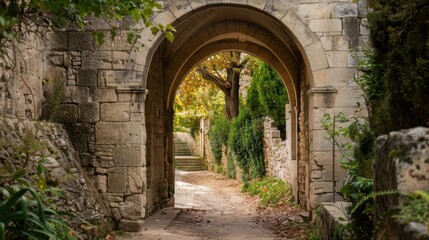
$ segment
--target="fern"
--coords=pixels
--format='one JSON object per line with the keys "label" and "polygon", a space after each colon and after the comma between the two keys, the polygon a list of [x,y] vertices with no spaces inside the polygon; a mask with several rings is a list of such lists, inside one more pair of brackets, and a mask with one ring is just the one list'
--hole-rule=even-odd
{"label": "fern", "polygon": [[396,190],[384,190],[386,191],[372,192],[368,195],[364,197],[356,203],[353,207],[350,212],[350,214],[352,214],[361,206],[367,201],[371,199],[375,199],[376,197],[389,195],[398,194],[398,191]]}

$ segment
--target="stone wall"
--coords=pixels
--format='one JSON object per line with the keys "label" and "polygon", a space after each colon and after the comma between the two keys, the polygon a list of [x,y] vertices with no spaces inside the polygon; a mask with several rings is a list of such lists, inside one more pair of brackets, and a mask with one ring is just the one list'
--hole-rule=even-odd
{"label": "stone wall", "polygon": [[146,144],[146,171],[147,185],[148,187],[146,195],[147,200],[146,209],[149,214],[158,209],[165,204],[168,199],[168,191],[174,191],[174,189],[169,188],[167,180],[168,174],[168,164],[166,155],[167,149],[166,143],[164,137],[166,136],[165,121],[165,111],[163,102],[164,96],[164,90],[163,85],[158,83],[163,82],[162,75],[162,51],[157,51],[152,61],[152,69],[149,73],[148,79],[149,79],[147,87],[150,91],[145,102],[145,121],[147,137]]}
{"label": "stone wall", "polygon": [[288,147],[286,139],[282,141],[280,132],[275,125],[274,121],[267,117],[264,117],[264,154],[266,170],[267,175],[281,179],[286,182],[290,183],[292,182],[290,170],[290,166],[291,162],[289,158]]}
{"label": "stone wall", "polygon": [[[402,193],[411,193],[417,190],[424,190],[429,191],[429,129],[420,127],[416,128],[397,132],[392,132],[387,135],[381,136],[376,140],[376,158],[374,166],[374,174],[375,192],[390,190],[396,190]],[[402,224],[391,218],[384,227],[382,225],[377,234],[379,239],[405,239],[404,236],[408,239],[429,239],[428,230],[423,224]],[[399,195],[393,194],[391,195],[376,197],[376,215],[377,219],[382,219],[385,212],[395,209],[404,203],[404,199]]]}
{"label": "stone wall", "polygon": [[[45,118],[64,123],[70,133],[72,140],[81,156],[81,164],[89,174],[91,180],[95,182],[97,188],[106,204],[110,208],[113,219],[119,223],[122,229],[130,231],[137,231],[142,223],[145,213],[146,194],[145,163],[145,152],[144,99],[147,92],[143,87],[141,68],[133,55],[131,47],[126,40],[126,32],[118,31],[117,37],[112,40],[109,34],[109,25],[97,19],[91,19],[91,28],[81,31],[72,30],[49,33],[53,43],[48,46],[46,53],[47,65],[46,72],[48,84],[44,85],[44,95],[54,100],[56,105],[47,105]],[[96,42],[92,30],[106,31],[105,44],[99,46]],[[55,100],[55,95],[62,97]]]}
{"label": "stone wall", "polygon": [[49,38],[41,39],[38,35],[29,33],[23,35],[21,41],[8,44],[2,49],[6,53],[0,56],[0,115],[12,115],[22,119],[38,119],[41,113],[41,106],[44,98],[42,88],[42,84],[47,78],[46,74],[45,49],[45,43],[49,43]]}
{"label": "stone wall", "polygon": [[[55,203],[60,209],[64,209],[72,212],[89,222],[94,224],[94,226],[81,227],[82,223],[76,219],[68,221],[83,239],[92,239],[98,232],[101,233],[99,227],[103,228],[109,222],[110,216],[110,210],[104,205],[100,195],[91,181],[82,169],[79,160],[79,155],[74,148],[64,127],[60,124],[24,120],[20,120],[3,116],[0,122],[0,168],[6,162],[12,163],[15,168],[22,166],[24,159],[20,158],[21,154],[17,154],[20,150],[27,149],[31,159],[27,167],[27,178],[35,174],[35,166],[42,158],[46,161],[44,164],[48,171],[46,176],[51,186],[58,187],[64,191],[64,196],[60,198],[59,202]],[[101,229],[102,232],[107,229]]]}

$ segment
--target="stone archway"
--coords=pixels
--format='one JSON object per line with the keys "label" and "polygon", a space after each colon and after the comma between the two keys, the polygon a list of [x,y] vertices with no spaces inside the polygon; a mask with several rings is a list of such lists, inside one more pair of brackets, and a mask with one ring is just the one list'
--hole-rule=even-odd
{"label": "stone archway", "polygon": [[[148,195],[155,196],[161,184],[164,197],[158,196],[155,201],[148,197],[147,208],[149,213],[161,206],[171,204],[174,200],[173,192],[174,184],[172,113],[175,92],[186,74],[199,62],[216,52],[228,50],[240,50],[256,56],[270,64],[278,71],[284,82],[290,97],[290,138],[291,160],[296,168],[295,194],[300,203],[311,208],[321,201],[332,197],[332,180],[329,173],[333,163],[328,159],[332,154],[318,121],[325,112],[330,113],[336,108],[342,111],[350,111],[355,106],[349,102],[343,103],[352,90],[340,81],[348,81],[353,72],[353,66],[349,66],[348,52],[328,49],[321,36],[330,34],[343,36],[343,19],[339,18],[304,21],[297,13],[297,4],[248,1],[247,4],[234,3],[223,3],[209,4],[201,2],[191,4],[174,2],[165,5],[166,10],[155,17],[155,21],[173,24],[177,30],[174,43],[170,43],[161,37],[153,37],[145,33],[141,43],[145,46],[145,52],[149,53],[144,61],[146,81],[145,88],[150,91],[145,104],[148,140],[147,151],[148,186]],[[153,142],[163,142],[163,151],[153,147]],[[154,112],[164,127],[154,122]],[[165,178],[154,179],[153,176],[161,176]],[[156,156],[150,154],[157,152]]]}
{"label": "stone archway", "polygon": [[365,39],[367,34],[360,26],[358,5],[350,0],[338,2],[298,2],[250,0],[199,0],[195,1],[179,0],[165,0],[163,10],[157,12],[154,21],[164,24],[172,23],[177,30],[174,43],[167,42],[160,33],[154,37],[148,29],[143,29],[138,45],[139,51],[133,51],[126,41],[127,37],[125,32],[120,31],[115,39],[107,38],[103,46],[97,46],[91,31],[98,30],[110,34],[110,25],[94,20],[92,25],[85,31],[70,30],[56,33],[51,36],[54,43],[46,54],[61,60],[61,69],[53,62],[47,69],[47,76],[67,79],[63,101],[59,107],[60,121],[68,125],[81,156],[81,163],[95,182],[95,186],[106,204],[110,208],[112,216],[124,230],[135,231],[139,229],[143,219],[156,209],[174,203],[174,179],[172,137],[172,107],[175,92],[182,79],[195,64],[211,54],[225,50],[241,50],[256,56],[271,64],[281,75],[290,97],[289,111],[291,122],[288,126],[290,135],[291,160],[296,168],[295,192],[301,204],[311,208],[321,201],[328,200],[332,197],[332,156],[331,147],[318,121],[325,113],[340,112],[353,112],[355,103],[361,99],[352,96],[360,96],[349,81],[355,70],[349,50]]}

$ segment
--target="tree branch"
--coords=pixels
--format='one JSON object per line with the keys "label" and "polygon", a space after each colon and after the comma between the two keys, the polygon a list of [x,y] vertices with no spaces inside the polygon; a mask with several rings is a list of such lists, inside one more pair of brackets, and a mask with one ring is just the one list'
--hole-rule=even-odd
{"label": "tree branch", "polygon": [[204,79],[216,85],[221,91],[226,92],[228,91],[229,87],[225,84],[225,80],[209,72],[206,67],[201,67],[200,65],[197,70],[202,76]]}

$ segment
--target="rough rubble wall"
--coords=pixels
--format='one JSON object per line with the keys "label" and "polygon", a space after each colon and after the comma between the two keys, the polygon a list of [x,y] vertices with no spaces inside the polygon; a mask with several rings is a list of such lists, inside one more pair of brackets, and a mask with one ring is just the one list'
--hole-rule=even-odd
{"label": "rough rubble wall", "polygon": [[281,139],[279,130],[275,125],[274,121],[267,117],[264,117],[264,154],[266,171],[267,175],[281,179],[286,182],[291,183],[290,162],[288,151],[290,151],[287,145],[287,141]]}
{"label": "rough rubble wall", "polygon": [[173,189],[168,189],[167,176],[167,169],[168,165],[167,161],[164,136],[166,136],[165,121],[164,87],[163,82],[162,52],[159,49],[155,54],[152,60],[152,66],[148,76],[147,86],[146,87],[149,91],[145,103],[145,116],[147,137],[146,146],[146,174],[148,190],[147,191],[147,202],[146,209],[149,214],[164,205],[168,199],[168,191]]}
{"label": "rough rubble wall", "polygon": [[85,173],[80,166],[79,155],[74,148],[64,127],[60,124],[44,122],[40,122],[3,117],[0,123],[0,166],[7,162],[12,162],[16,168],[23,163],[23,159],[16,158],[16,150],[25,146],[24,139],[32,142],[32,146],[37,146],[36,142],[40,143],[41,148],[30,150],[31,156],[31,160],[27,168],[28,175],[34,175],[34,166],[40,159],[46,159],[45,165],[48,170],[47,174],[50,184],[64,190],[64,196],[56,203],[59,209],[65,209],[71,211],[86,220],[97,225],[80,228],[81,222],[74,220],[70,222],[75,230],[85,239],[93,238],[97,230],[98,225],[108,221],[110,214],[109,209],[103,203],[100,196],[97,192]]}
{"label": "rough rubble wall", "polygon": [[[374,174],[375,192],[379,192],[389,190],[396,190],[402,193],[413,192],[417,190],[424,190],[429,191],[429,129],[420,127],[398,132],[392,132],[387,135],[381,136],[376,140],[376,157],[374,165]],[[387,224],[378,230],[379,239],[429,239],[428,231],[423,224],[401,224],[390,218]],[[383,218],[385,212],[395,209],[399,206],[404,203],[404,199],[398,195],[390,195],[376,197],[376,216],[378,219]]]}

